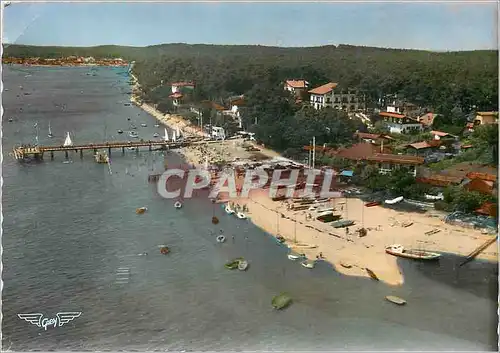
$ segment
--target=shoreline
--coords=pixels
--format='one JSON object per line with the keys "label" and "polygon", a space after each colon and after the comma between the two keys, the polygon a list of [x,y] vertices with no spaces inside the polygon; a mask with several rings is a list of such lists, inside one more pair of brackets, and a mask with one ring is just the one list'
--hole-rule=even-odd
{"label": "shoreline", "polygon": [[[330,200],[327,207],[334,207],[336,214],[342,214],[343,218],[355,221],[348,235],[344,228],[335,229],[328,224],[314,219],[306,221],[306,216],[315,211],[295,211],[286,209],[286,202],[274,202],[268,195],[269,190],[252,190],[247,198],[227,199],[222,198],[218,203],[233,202],[240,205],[246,204],[249,210],[248,215],[251,222],[274,237],[281,236],[286,239],[284,244],[292,250],[305,254],[308,259],[314,260],[321,252],[323,260],[332,265],[335,270],[343,275],[369,277],[367,269],[373,271],[380,281],[392,286],[400,286],[404,284],[404,277],[398,265],[398,257],[385,253],[385,247],[392,244],[400,244],[407,248],[435,251],[463,256],[467,255],[491,237],[476,230],[467,229],[454,225],[447,224],[431,212],[422,214],[409,212],[403,212],[381,207],[365,207],[363,200],[348,198]],[[244,144],[251,145],[259,148],[259,153],[269,159],[280,156],[277,152],[269,150],[250,142],[243,143],[238,140],[226,140],[217,146],[206,144],[200,146],[183,148],[179,153],[188,163],[200,166],[208,159],[209,164],[218,158],[230,162],[237,158],[244,159],[250,158],[250,154],[244,150]],[[132,93],[131,102],[171,129],[179,129],[186,135],[205,136],[199,129],[193,127],[179,115],[163,114],[150,105],[137,103],[136,96]],[[492,245],[475,258],[498,263],[498,249]],[[358,237],[354,230],[364,227],[369,233],[364,237]],[[440,230],[437,234],[429,235],[424,234],[434,229]],[[137,90],[138,82],[135,76],[130,73],[135,83],[133,87]],[[412,222],[411,227],[402,227],[403,222]],[[237,185],[244,180],[239,179]]]}

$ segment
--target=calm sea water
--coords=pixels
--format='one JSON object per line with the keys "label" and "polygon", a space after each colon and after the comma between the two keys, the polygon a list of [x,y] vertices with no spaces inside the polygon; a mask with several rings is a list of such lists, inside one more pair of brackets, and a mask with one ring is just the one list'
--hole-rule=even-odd
{"label": "calm sea water", "polygon": [[[406,261],[399,262],[406,279],[404,287],[395,288],[367,279],[342,276],[326,264],[320,264],[312,271],[286,259],[287,248],[279,246],[265,233],[248,222],[224,215],[219,207],[200,199],[187,201],[181,210],[173,209],[172,201],[159,198],[153,185],[147,183],[147,175],[154,169],[160,170],[164,158],[157,152],[115,152],[112,156],[112,176],[106,166],[95,164],[89,151],[81,160],[77,154],[70,155],[73,164],[63,164],[63,153],[40,164],[19,164],[7,154],[15,144],[34,142],[37,122],[40,144],[62,144],[66,130],[71,132],[75,143],[96,142],[129,138],[116,133],[117,129],[128,130],[127,116],[137,124],[140,137],[149,139],[156,130],[155,120],[136,107],[126,106],[129,90],[126,70],[117,68],[98,68],[95,76],[87,75],[89,68],[25,68],[4,66],[3,123],[3,346],[12,350],[79,350],[134,349],[165,350],[270,350],[411,349],[494,350],[496,346],[497,266],[474,261],[458,270],[459,259],[447,255],[439,264],[417,264]],[[43,313],[50,318],[60,311],[80,311],[82,316],[63,326],[45,331],[18,318],[17,313]],[[294,305],[282,312],[273,311],[270,304],[272,295],[288,291],[294,297]],[[224,270],[223,265],[228,259],[244,255],[252,265],[246,273]],[[398,307],[383,300],[389,294],[401,296],[409,302],[405,307]],[[221,228],[229,238],[225,244],[217,244],[211,232],[218,233]],[[172,249],[170,256],[161,256],[158,244],[168,244]],[[119,268],[128,268],[127,281],[117,281]],[[146,205],[150,210],[143,215],[135,215],[135,208]],[[55,137],[50,142],[47,136],[49,120]],[[178,163],[180,158],[173,154],[167,156],[169,163]],[[216,227],[210,223],[214,212],[221,221]],[[146,251],[149,256],[137,256]]]}

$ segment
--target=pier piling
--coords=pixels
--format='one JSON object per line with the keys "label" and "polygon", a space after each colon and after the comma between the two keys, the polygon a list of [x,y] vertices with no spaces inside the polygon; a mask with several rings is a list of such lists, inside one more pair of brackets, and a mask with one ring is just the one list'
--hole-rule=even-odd
{"label": "pier piling", "polygon": [[66,149],[65,154],[66,159],[70,158],[69,157],[68,151]]}
{"label": "pier piling", "polygon": [[83,159],[83,151],[81,148],[80,153],[80,158]]}
{"label": "pier piling", "polygon": [[52,151],[50,152],[51,158],[51,160],[54,160],[54,151]]}

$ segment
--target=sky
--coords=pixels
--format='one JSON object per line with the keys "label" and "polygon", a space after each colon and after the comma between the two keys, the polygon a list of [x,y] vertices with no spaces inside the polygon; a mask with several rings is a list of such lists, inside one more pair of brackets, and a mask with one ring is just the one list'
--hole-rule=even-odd
{"label": "sky", "polygon": [[476,3],[357,3],[353,4],[339,3],[194,3],[190,2],[172,3],[15,3],[4,9],[3,41],[9,43],[39,45],[78,46],[90,46],[108,44],[142,46],[166,43],[213,44],[252,44],[287,47],[333,45],[343,44],[442,51],[489,49],[498,49],[497,8],[496,2]]}

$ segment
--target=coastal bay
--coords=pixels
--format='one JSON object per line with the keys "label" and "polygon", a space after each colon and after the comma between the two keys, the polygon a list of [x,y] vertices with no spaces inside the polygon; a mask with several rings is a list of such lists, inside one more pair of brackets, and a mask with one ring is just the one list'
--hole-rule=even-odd
{"label": "coastal bay", "polygon": [[[93,350],[114,349],[226,350],[231,349],[253,350],[350,349],[402,349],[410,344],[421,349],[494,349],[496,342],[496,264],[480,260],[458,269],[461,256],[445,255],[439,265],[419,264],[382,254],[387,241],[417,246],[420,236],[414,229],[418,223],[443,228],[426,247],[463,256],[482,241],[481,235],[463,233],[443,225],[439,219],[422,216],[410,216],[415,224],[409,228],[393,227],[381,221],[391,217],[400,222],[408,217],[385,209],[365,209],[364,222],[367,227],[383,226],[351,244],[298,226],[297,242],[319,246],[305,251],[312,258],[321,250],[335,266],[322,261],[311,271],[286,258],[288,248],[276,244],[272,235],[276,233],[276,209],[293,218],[284,208],[256,193],[248,200],[242,200],[250,209],[250,222],[226,215],[218,204],[214,205],[206,198],[186,200],[181,210],[174,210],[171,200],[161,199],[147,180],[147,174],[163,169],[164,157],[170,165],[185,163],[178,155],[143,152],[112,156],[112,176],[88,155],[82,160],[72,154],[73,164],[62,164],[63,157],[33,165],[20,165],[8,156],[4,157],[3,310],[3,345],[14,350],[73,348]],[[13,117],[13,123],[4,123],[3,149],[9,150],[16,144],[33,141],[35,121],[44,131],[50,119],[55,135],[54,140],[62,142],[66,131],[72,132],[76,141],[89,142],[107,139],[128,139],[115,134],[116,129],[127,129],[127,118],[148,124],[139,134],[150,137],[157,130],[152,127],[156,120],[136,107],[123,105],[129,101],[126,69],[99,68],[97,76],[87,76],[84,68],[57,68],[5,69],[4,117]],[[56,312],[69,310],[82,311],[83,315],[67,327],[40,334],[37,328],[16,317],[21,312]],[[360,267],[376,264],[383,282],[375,282],[358,272],[358,267],[342,270],[336,264],[345,258]],[[283,291],[291,292],[295,304],[279,314],[271,310],[271,297]],[[243,255],[251,264],[245,274],[228,272],[223,266],[226,260]],[[360,222],[361,200],[348,199],[348,216]],[[293,222],[280,218],[280,233],[291,242],[294,238]],[[129,267],[131,274],[128,284],[115,284],[116,270],[120,267]],[[406,307],[398,307],[383,300],[389,294],[399,295],[409,301]],[[157,245],[166,243],[173,249],[170,257],[160,256]],[[229,239],[225,244],[217,244],[214,237],[222,229]],[[134,210],[146,205],[149,211],[139,217]],[[221,222],[214,226],[210,220],[214,213]],[[42,145],[50,140],[40,134]],[[395,276],[394,268],[401,270],[401,277]],[[148,251],[148,257],[136,255]],[[190,162],[200,162],[198,156]]]}

